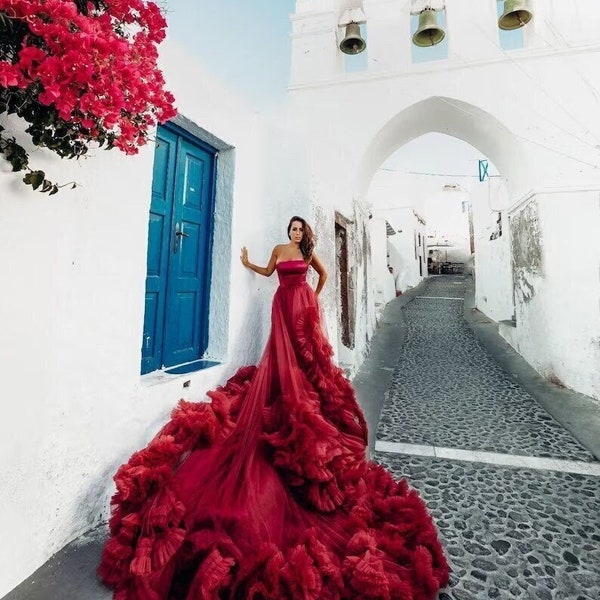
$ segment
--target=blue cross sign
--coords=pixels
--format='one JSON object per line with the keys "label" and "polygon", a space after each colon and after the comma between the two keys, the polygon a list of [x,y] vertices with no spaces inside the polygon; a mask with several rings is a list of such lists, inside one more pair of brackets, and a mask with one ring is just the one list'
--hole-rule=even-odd
{"label": "blue cross sign", "polygon": [[488,170],[489,168],[489,164],[488,160],[480,160],[478,161],[479,165],[479,181],[482,182],[487,178],[489,179],[489,174]]}

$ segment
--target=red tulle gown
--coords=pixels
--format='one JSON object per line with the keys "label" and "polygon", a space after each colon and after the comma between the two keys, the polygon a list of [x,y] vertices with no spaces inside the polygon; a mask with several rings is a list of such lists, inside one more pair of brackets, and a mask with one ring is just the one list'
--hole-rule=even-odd
{"label": "red tulle gown", "polygon": [[144,450],[134,454],[115,476],[117,491],[112,500],[111,536],[105,546],[99,573],[117,600],[332,599],[431,600],[448,579],[448,567],[432,521],[421,498],[404,480],[396,481],[384,468],[366,460],[367,428],[350,383],[332,361],[332,350],[322,331],[316,294],[306,282],[307,265],[301,260],[280,262],[277,266],[280,284],[273,301],[271,333],[260,364],[243,368],[223,386],[209,393],[211,403],[180,402],[166,425]]}

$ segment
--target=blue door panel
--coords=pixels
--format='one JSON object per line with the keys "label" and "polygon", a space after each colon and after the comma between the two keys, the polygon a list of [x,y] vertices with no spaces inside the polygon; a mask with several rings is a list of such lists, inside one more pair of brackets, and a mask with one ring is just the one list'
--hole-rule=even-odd
{"label": "blue door panel", "polygon": [[174,126],[160,126],[158,132],[159,141],[155,154],[149,228],[146,292],[146,313],[144,323],[144,338],[142,346],[142,373],[201,359],[206,348],[208,329],[207,311],[208,307],[211,240],[216,159],[215,151],[191,140]]}
{"label": "blue door panel", "polygon": [[150,363],[155,355],[156,353],[157,323],[157,313],[158,293],[146,292],[145,301],[144,334],[144,338],[142,346],[142,360]]}
{"label": "blue door panel", "polygon": [[[149,239],[147,259],[147,275],[150,277],[160,277],[163,269],[165,265],[162,264],[162,255],[161,251],[165,232],[165,223],[166,215],[151,212],[149,223]],[[168,227],[167,232],[168,235]]]}
{"label": "blue door panel", "polygon": [[177,299],[178,305],[178,321],[179,327],[177,345],[180,350],[190,350],[195,346],[197,341],[194,336],[196,320],[196,304],[197,294],[193,292],[185,292],[179,294]]}
{"label": "blue door panel", "polygon": [[176,150],[177,136],[172,132],[165,128],[159,127],[157,134],[157,140],[155,149],[153,169],[152,192],[153,205],[161,203],[165,204],[172,201],[172,190],[169,189],[172,185],[172,171],[169,178],[168,170],[172,170]]}
{"label": "blue door panel", "polygon": [[184,220],[183,225],[184,232],[190,237],[186,237],[181,257],[181,276],[186,277],[197,278],[201,276],[200,263],[201,256],[194,249],[198,248],[200,237],[200,225]]}
{"label": "blue door panel", "polygon": [[206,276],[209,244],[206,236],[200,236],[199,232],[209,230],[202,227],[211,217],[209,209],[212,203],[213,185],[212,181],[214,154],[180,137],[178,149],[178,158],[175,179],[175,197],[182,200],[174,205],[173,218],[179,239],[170,257],[167,305],[169,309],[166,321],[166,329],[169,333],[164,342],[164,365],[170,366],[199,359],[204,351],[203,342],[206,338],[207,281]]}
{"label": "blue door panel", "polygon": [[155,152],[148,235],[147,272],[146,283],[146,301],[142,347],[142,374],[160,368],[162,363],[163,325],[166,306],[167,277],[170,233],[173,208],[173,184],[175,175],[177,136],[168,130],[159,127]]}
{"label": "blue door panel", "polygon": [[[184,206],[191,209],[202,210],[202,193],[206,179],[205,176],[205,165],[204,161],[198,159],[196,156],[188,154],[186,157],[186,171],[184,176],[187,183],[184,189]],[[196,182],[201,182],[197,186]]]}

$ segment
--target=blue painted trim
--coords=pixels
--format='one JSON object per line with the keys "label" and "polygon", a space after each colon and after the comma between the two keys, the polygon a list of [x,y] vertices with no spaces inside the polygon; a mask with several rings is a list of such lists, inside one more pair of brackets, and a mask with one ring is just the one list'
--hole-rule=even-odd
{"label": "blue painted trim", "polygon": [[479,181],[482,182],[487,178],[489,179],[489,164],[488,160],[484,159],[480,159],[478,162],[479,170]]}

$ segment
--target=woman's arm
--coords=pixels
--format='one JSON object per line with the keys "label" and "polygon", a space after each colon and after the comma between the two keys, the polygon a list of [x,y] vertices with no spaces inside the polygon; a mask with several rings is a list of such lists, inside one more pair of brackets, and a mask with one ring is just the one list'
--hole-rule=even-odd
{"label": "woman's arm", "polygon": [[319,295],[327,279],[327,273],[325,268],[314,252],[313,252],[311,260],[311,265],[315,270],[319,276],[318,282],[317,286],[315,290],[316,295]]}
{"label": "woman's arm", "polygon": [[240,258],[243,265],[248,268],[259,274],[267,277],[271,276],[275,268],[277,260],[278,250],[278,245],[273,250],[267,267],[260,267],[253,264],[249,262],[247,248],[244,246],[241,251],[241,255]]}

